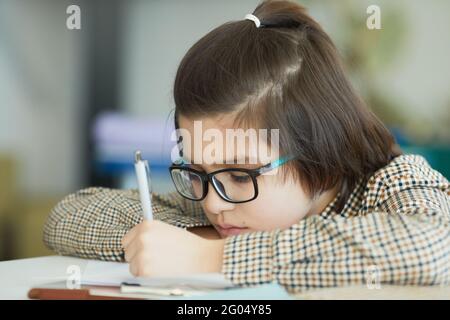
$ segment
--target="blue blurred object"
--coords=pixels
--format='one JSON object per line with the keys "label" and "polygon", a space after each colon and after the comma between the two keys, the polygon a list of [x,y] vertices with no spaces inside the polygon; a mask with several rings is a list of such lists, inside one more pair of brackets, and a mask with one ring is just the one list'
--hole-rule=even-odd
{"label": "blue blurred object", "polygon": [[418,154],[423,156],[429,163],[433,168],[441,173],[448,179],[450,179],[450,144],[443,144],[438,143],[428,144],[416,144],[404,134],[400,128],[390,128],[390,130],[393,134],[397,142],[400,146],[402,150],[405,154]]}
{"label": "blue blurred object", "polygon": [[189,297],[190,300],[291,300],[293,299],[284,288],[284,287],[279,284],[275,283],[271,283],[253,287],[245,288],[234,288],[222,290],[210,293],[204,295],[196,296]]}
{"label": "blue blurred object", "polygon": [[424,156],[431,166],[434,169],[438,171],[448,179],[450,180],[450,147],[443,145],[430,145],[426,146],[416,145],[408,145],[400,146],[405,154],[418,154]]}
{"label": "blue blurred object", "polygon": [[410,139],[406,136],[408,135],[404,134],[402,129],[398,127],[389,127],[390,132],[393,134],[397,143],[402,146],[403,145],[407,145],[411,144]]}
{"label": "blue blurred object", "polygon": [[118,178],[121,182],[120,188],[137,188],[134,170],[134,151],[141,150],[144,159],[148,160],[150,168],[154,191],[165,192],[172,190],[172,184],[168,169],[171,163],[170,157],[172,150],[176,145],[176,141],[171,141],[171,135],[174,131],[174,126],[173,122],[164,118],[151,118],[145,119],[126,115],[121,113],[108,112],[99,114],[94,124],[92,135],[93,136],[95,155],[94,166],[97,173],[104,176],[110,176]]}

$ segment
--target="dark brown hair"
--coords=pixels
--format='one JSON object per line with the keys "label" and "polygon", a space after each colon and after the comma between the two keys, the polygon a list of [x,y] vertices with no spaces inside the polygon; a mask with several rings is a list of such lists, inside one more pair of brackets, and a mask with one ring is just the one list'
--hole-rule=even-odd
{"label": "dark brown hair", "polygon": [[286,165],[285,169],[299,179],[311,197],[336,186],[340,188],[341,196],[337,206],[339,212],[359,179],[367,178],[401,152],[397,148],[393,136],[357,95],[346,75],[336,47],[318,23],[309,16],[303,7],[294,2],[277,0],[261,2],[253,13],[262,22],[259,29],[252,20],[231,21],[214,29],[199,40],[190,48],[180,63],[174,83],[175,123],[177,128],[179,115],[192,119],[215,116],[234,112],[237,124],[255,127],[280,130],[280,154],[300,156]]}

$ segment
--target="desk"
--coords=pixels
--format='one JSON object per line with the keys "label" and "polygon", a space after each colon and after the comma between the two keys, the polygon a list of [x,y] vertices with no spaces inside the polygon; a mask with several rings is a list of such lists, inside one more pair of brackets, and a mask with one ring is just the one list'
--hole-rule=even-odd
{"label": "desk", "polygon": [[65,280],[68,276],[67,269],[70,265],[79,265],[82,270],[89,260],[81,259],[72,257],[56,256],[41,257],[0,262],[0,299],[27,299],[27,294],[29,289],[34,286],[41,284]]}
{"label": "desk", "polygon": [[[67,268],[72,265],[77,265],[83,271],[89,260],[72,257],[56,256],[41,257],[0,262],[0,299],[27,299],[27,293],[30,288],[37,285],[57,281],[62,281],[67,279]],[[364,286],[354,286],[316,290],[295,295],[294,297],[300,299],[342,299],[346,300],[351,299],[450,299],[450,286],[445,287],[391,286],[382,285],[380,289],[373,289],[371,290]]]}

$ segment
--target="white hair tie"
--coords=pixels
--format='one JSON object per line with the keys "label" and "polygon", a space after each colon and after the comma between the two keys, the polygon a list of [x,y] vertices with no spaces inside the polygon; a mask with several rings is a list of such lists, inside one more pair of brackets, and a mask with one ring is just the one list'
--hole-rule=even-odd
{"label": "white hair tie", "polygon": [[259,28],[261,24],[259,18],[252,14],[246,14],[244,18],[248,20],[252,20],[255,24],[257,28]]}

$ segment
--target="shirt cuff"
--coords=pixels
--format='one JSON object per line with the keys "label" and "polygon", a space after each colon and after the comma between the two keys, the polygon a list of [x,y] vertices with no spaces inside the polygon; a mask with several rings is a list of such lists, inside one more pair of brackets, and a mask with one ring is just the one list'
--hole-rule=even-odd
{"label": "shirt cuff", "polygon": [[275,232],[259,231],[258,232],[246,233],[239,235],[226,238],[224,249],[222,272],[232,283],[236,285],[249,286],[272,282],[274,277],[274,268],[273,249],[275,236]]}

